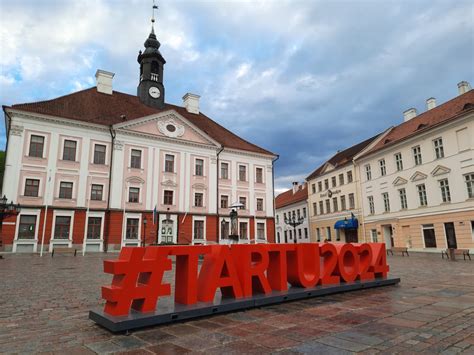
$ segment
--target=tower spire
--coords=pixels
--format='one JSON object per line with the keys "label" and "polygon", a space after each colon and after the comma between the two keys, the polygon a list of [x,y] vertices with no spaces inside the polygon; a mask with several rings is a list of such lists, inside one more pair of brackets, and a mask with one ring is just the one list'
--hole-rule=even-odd
{"label": "tower spire", "polygon": [[156,5],[155,0],[153,0],[152,12],[151,25],[151,31],[154,35],[154,31],[155,15],[155,10],[158,10],[158,6]]}

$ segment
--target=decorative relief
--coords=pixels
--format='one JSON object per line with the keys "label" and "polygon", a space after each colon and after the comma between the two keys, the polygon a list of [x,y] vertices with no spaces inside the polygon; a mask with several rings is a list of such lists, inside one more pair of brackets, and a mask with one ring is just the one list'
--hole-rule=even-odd
{"label": "decorative relief", "polygon": [[169,187],[176,187],[177,185],[176,183],[171,180],[166,180],[162,182],[161,185]]}
{"label": "decorative relief", "polygon": [[207,188],[208,187],[204,184],[200,183],[196,183],[192,185],[192,189],[193,188],[197,190],[206,190]]}
{"label": "decorative relief", "polygon": [[10,134],[13,135],[18,136],[22,136],[24,129],[24,127],[19,125],[11,125],[10,130]]}
{"label": "decorative relief", "polygon": [[115,140],[114,143],[114,150],[121,150],[119,151],[123,150],[124,143],[121,141]]}
{"label": "decorative relief", "polygon": [[448,168],[440,165],[439,165],[435,167],[435,168],[431,173],[432,176],[437,176],[449,173],[452,170]]}
{"label": "decorative relief", "polygon": [[427,178],[427,175],[418,171],[416,171],[412,176],[410,179],[412,181],[418,181],[423,180]]}
{"label": "decorative relief", "polygon": [[393,182],[394,187],[395,186],[399,186],[407,183],[407,180],[401,177],[397,177]]}
{"label": "decorative relief", "polygon": [[161,120],[157,122],[157,125],[160,132],[166,136],[170,137],[175,138],[183,136],[185,130],[183,125],[180,124],[176,122],[173,118],[169,117],[166,118]]}

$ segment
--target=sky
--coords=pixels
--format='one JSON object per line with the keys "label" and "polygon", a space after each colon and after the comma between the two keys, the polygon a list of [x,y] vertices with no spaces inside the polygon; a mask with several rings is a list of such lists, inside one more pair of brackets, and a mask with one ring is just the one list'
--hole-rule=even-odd
{"label": "sky", "polygon": [[[278,192],[290,187],[293,181],[302,181],[315,169],[334,154],[403,121],[403,111],[412,107],[425,112],[427,98],[435,97],[439,105],[457,95],[457,83],[465,79],[474,85],[474,1],[420,0],[386,1],[308,1],[264,0],[247,1],[207,0],[159,0],[155,31],[161,44],[160,50],[167,61],[165,72],[166,102],[182,105],[182,96],[188,92],[201,95],[201,111],[238,135],[279,155],[279,159],[275,164],[275,187]],[[137,55],[150,31],[152,0],[0,0],[0,105],[6,105],[50,99],[93,86],[97,68],[114,72],[114,90],[135,94],[138,81]],[[0,150],[5,146],[5,129],[3,119],[0,124]]]}

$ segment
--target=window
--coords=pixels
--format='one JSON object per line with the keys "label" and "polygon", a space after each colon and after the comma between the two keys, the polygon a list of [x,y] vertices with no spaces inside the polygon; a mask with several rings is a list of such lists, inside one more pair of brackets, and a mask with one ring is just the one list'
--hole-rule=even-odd
{"label": "window", "polygon": [[407,204],[406,189],[404,188],[398,190],[399,192],[400,201],[401,209],[406,209],[408,208]]}
{"label": "window", "polygon": [[305,240],[306,238],[307,240],[309,236],[308,235],[308,230],[305,226],[304,231]]}
{"label": "window", "polygon": [[105,164],[106,148],[106,146],[104,145],[96,144],[94,147],[94,152],[93,163],[96,164]]}
{"label": "window", "polygon": [[243,206],[243,208],[241,209],[245,210],[247,209],[246,202],[247,201],[246,197],[241,197],[243,196],[239,197],[239,201]]}
{"label": "window", "polygon": [[412,149],[415,165],[421,165],[422,163],[421,149],[420,146],[416,146],[412,148]]}
{"label": "window", "polygon": [[44,138],[43,136],[31,135],[30,139],[29,156],[32,157],[37,157],[42,158],[43,156],[44,142]]}
{"label": "window", "polygon": [[465,175],[465,179],[468,196],[468,198],[474,198],[474,173],[470,173],[470,174]]}
{"label": "window", "polygon": [[402,157],[401,153],[396,153],[395,156],[396,167],[397,171],[402,171],[403,169],[403,164]]}
{"label": "window", "polygon": [[307,217],[306,212],[306,208],[303,208],[303,218],[306,218]]}
{"label": "window", "polygon": [[427,206],[427,200],[426,189],[425,184],[419,184],[421,185],[417,185],[417,191],[419,196],[419,200],[420,206]]}
{"label": "window", "polygon": [[230,233],[230,223],[226,221],[223,221],[221,224],[221,238],[228,238]]}
{"label": "window", "polygon": [[427,225],[422,225],[423,235],[425,246],[425,248],[435,248],[437,247],[435,233],[434,225],[432,224],[425,224]]}
{"label": "window", "polygon": [[129,198],[128,202],[133,203],[139,203],[139,197],[140,189],[135,187],[130,187],[129,190]]}
{"label": "window", "polygon": [[88,220],[87,235],[87,239],[100,239],[101,235],[101,217],[89,217]]}
{"label": "window", "polygon": [[257,210],[258,211],[263,211],[263,199],[261,198],[257,198],[257,204],[256,202]]}
{"label": "window", "polygon": [[316,192],[316,186],[313,182],[312,187],[312,194],[315,194]]}
{"label": "window", "polygon": [[381,176],[385,176],[386,174],[386,168],[385,159],[381,159],[380,161],[379,159],[380,170]]}
{"label": "window", "polygon": [[174,159],[175,159],[174,155],[170,154],[165,154],[165,172],[172,173],[174,173]]}
{"label": "window", "polygon": [[316,216],[317,214],[317,204],[315,201],[313,204],[313,215]]}
{"label": "window", "polygon": [[449,186],[448,179],[441,179],[443,180],[439,180],[439,183],[441,191],[442,201],[446,203],[449,202],[451,202],[450,190]]}
{"label": "window", "polygon": [[320,214],[324,214],[323,201],[319,201],[319,212]]}
{"label": "window", "polygon": [[103,193],[103,185],[93,184],[92,183],[91,190],[91,200],[100,201],[102,201]]}
{"label": "window", "polygon": [[221,165],[221,179],[228,179],[229,177],[229,164],[224,162],[222,162]]}
{"label": "window", "polygon": [[300,240],[302,237],[302,230],[300,229],[298,229],[298,236]]}
{"label": "window", "polygon": [[172,205],[173,203],[173,191],[169,190],[165,190],[164,193],[164,200],[163,204],[166,205]]}
{"label": "window", "polygon": [[77,142],[72,140],[65,140],[64,142],[63,155],[63,160],[71,161],[75,161],[76,155],[76,150]]}
{"label": "window", "polygon": [[226,209],[224,208],[228,208],[228,204],[229,198],[227,195],[221,195],[221,208]]}
{"label": "window", "polygon": [[330,213],[331,212],[330,205],[330,200],[328,199],[327,198],[325,202],[326,204],[326,213]]}
{"label": "window", "polygon": [[70,228],[71,218],[70,216],[57,216],[56,219],[55,224],[54,239],[69,239]]}
{"label": "window", "polygon": [[59,198],[62,199],[72,199],[73,182],[60,182]]}
{"label": "window", "polygon": [[297,216],[299,220],[301,218],[300,209],[297,210]]}
{"label": "window", "polygon": [[247,222],[240,222],[239,225],[239,233],[240,239],[248,239],[248,237],[247,230],[248,230],[247,226]]}
{"label": "window", "polygon": [[20,217],[18,233],[18,239],[33,239],[35,238],[36,226],[36,218],[38,218],[34,215],[21,215]]}
{"label": "window", "polygon": [[374,201],[373,196],[368,196],[369,211],[371,215],[375,214],[375,212]]}
{"label": "window", "polygon": [[137,218],[127,218],[126,233],[126,239],[138,239],[139,235],[139,219]]}
{"label": "window", "polygon": [[277,213],[276,218],[276,223],[279,224],[279,216]]}
{"label": "window", "polygon": [[349,209],[355,209],[355,202],[354,193],[351,193],[347,196],[349,196]]}
{"label": "window", "polygon": [[317,241],[320,242],[321,240],[321,233],[320,228],[316,228]]}
{"label": "window", "polygon": [[472,238],[474,241],[474,221],[471,221],[471,228]]}
{"label": "window", "polygon": [[26,179],[25,184],[24,196],[37,197],[38,197],[39,191],[39,182],[41,182],[37,179]]}
{"label": "window", "polygon": [[368,165],[365,165],[366,179],[367,181],[371,180],[371,168],[370,164],[366,164]]}
{"label": "window", "polygon": [[284,212],[283,216],[284,214],[284,219],[286,220],[287,219],[286,212]]}
{"label": "window", "polygon": [[194,223],[194,239],[203,240],[204,238],[204,221],[200,220],[195,220]]}
{"label": "window", "polygon": [[197,207],[203,207],[203,193],[195,193],[194,198],[194,206]]}
{"label": "window", "polygon": [[371,236],[372,242],[376,243],[377,242],[378,242],[377,234],[377,230],[375,229],[371,229]]}
{"label": "window", "polygon": [[353,178],[352,171],[348,171],[347,174],[347,183],[349,183],[353,182]]}
{"label": "window", "polygon": [[329,183],[328,179],[325,179],[324,182],[325,190],[329,189]]}
{"label": "window", "polygon": [[263,183],[263,169],[258,167],[256,169],[256,183]]}
{"label": "window", "polygon": [[284,231],[285,244],[286,243],[288,242],[288,235],[287,231]]}
{"label": "window", "polygon": [[337,183],[336,181],[336,177],[335,176],[331,178],[332,187],[336,187]]}
{"label": "window", "polygon": [[265,224],[263,223],[257,223],[257,239],[265,240]]}
{"label": "window", "polygon": [[382,193],[382,195],[384,206],[384,211],[386,212],[390,212],[390,207],[389,194],[385,192],[386,193]]}
{"label": "window", "polygon": [[244,165],[239,165],[239,181],[246,181],[246,166]]}
{"label": "window", "polygon": [[336,212],[338,211],[338,201],[337,197],[333,197],[335,198],[332,198],[333,202],[333,211]]}
{"label": "window", "polygon": [[339,174],[339,185],[344,185],[344,174]]}
{"label": "window", "polygon": [[200,159],[196,159],[195,164],[195,175],[198,176],[203,176],[204,164],[204,160]]}
{"label": "window", "polygon": [[133,168],[137,169],[141,169],[141,157],[142,153],[141,150],[133,149],[131,151],[131,158],[130,167]]}
{"label": "window", "polygon": [[335,229],[336,237],[336,241],[340,241],[340,231],[339,229]]}
{"label": "window", "polygon": [[329,242],[331,239],[331,231],[330,227],[326,227],[326,237]]}
{"label": "window", "polygon": [[319,181],[318,184],[318,191],[322,191],[322,181]]}
{"label": "window", "polygon": [[435,152],[436,159],[439,159],[444,157],[444,150],[442,138],[438,138],[434,140],[433,141]]}

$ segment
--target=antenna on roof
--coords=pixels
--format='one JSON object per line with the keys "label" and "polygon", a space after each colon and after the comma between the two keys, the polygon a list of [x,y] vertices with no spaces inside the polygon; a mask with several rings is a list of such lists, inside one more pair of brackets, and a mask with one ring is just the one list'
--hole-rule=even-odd
{"label": "antenna on roof", "polygon": [[155,4],[155,0],[153,0],[152,15],[151,21],[152,25],[152,32],[154,32],[155,15],[155,10],[158,10],[158,6]]}

